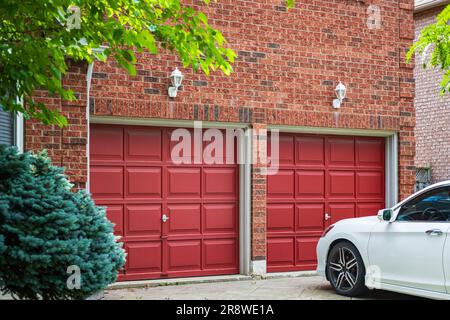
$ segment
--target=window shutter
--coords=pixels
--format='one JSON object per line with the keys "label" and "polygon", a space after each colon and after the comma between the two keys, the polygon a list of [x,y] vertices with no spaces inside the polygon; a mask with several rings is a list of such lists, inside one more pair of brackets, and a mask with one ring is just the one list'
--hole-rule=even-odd
{"label": "window shutter", "polygon": [[11,113],[3,111],[0,106],[0,144],[14,145],[13,124],[13,118]]}

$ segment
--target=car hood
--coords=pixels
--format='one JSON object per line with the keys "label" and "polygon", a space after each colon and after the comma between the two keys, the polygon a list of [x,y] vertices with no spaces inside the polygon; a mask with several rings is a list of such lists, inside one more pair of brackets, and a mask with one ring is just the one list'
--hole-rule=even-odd
{"label": "car hood", "polygon": [[366,216],[368,217],[353,218],[341,220],[334,225],[336,226],[353,224],[354,225],[366,225],[364,226],[373,225],[380,222],[379,218],[376,216]]}

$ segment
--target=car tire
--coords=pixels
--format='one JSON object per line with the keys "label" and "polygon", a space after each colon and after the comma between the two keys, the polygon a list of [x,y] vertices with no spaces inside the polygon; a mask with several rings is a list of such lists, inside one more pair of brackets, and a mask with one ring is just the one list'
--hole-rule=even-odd
{"label": "car tire", "polygon": [[346,241],[342,241],[333,246],[328,255],[326,267],[327,278],[334,289],[337,293],[344,296],[355,297],[363,295],[367,291],[367,287],[365,285],[365,267],[361,255],[355,246],[351,243]]}

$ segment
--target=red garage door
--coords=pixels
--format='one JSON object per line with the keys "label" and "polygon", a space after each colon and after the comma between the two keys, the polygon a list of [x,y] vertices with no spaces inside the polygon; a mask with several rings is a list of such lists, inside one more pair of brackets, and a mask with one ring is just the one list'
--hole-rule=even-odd
{"label": "red garage door", "polygon": [[[316,269],[316,244],[323,230],[329,225],[341,219],[373,215],[385,205],[385,180],[384,175],[385,153],[383,138],[284,134],[280,136],[280,169],[277,174],[268,177],[267,203],[267,224],[268,272],[304,270]],[[326,218],[326,213],[330,218]]]}
{"label": "red garage door", "polygon": [[[128,255],[125,269],[118,280],[126,280],[228,274],[239,273],[238,262],[238,165],[218,165],[192,164],[175,165],[171,160],[171,150],[178,142],[171,142],[171,132],[176,129],[135,126],[93,125],[90,132],[90,188],[96,203],[107,207],[107,215],[115,225],[115,233],[121,236]],[[195,157],[192,152],[191,161]]]}

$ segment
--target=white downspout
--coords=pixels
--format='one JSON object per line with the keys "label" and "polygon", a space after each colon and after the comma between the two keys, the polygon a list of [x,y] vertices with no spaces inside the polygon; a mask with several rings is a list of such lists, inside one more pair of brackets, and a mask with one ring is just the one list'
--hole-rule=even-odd
{"label": "white downspout", "polygon": [[[24,153],[24,144],[25,146],[24,137],[24,129],[25,131],[24,124],[24,117],[22,113],[18,112],[16,112],[14,122],[14,143],[15,145],[18,149],[20,153]],[[17,99],[18,103],[19,103],[23,105],[23,103],[22,99]]]}
{"label": "white downspout", "polygon": [[90,91],[92,76],[94,65],[94,60],[93,62],[89,64],[87,71],[86,79],[87,83],[87,97],[86,102],[87,100],[86,109],[86,115],[87,125],[86,123],[87,129],[86,127],[87,133],[86,153],[87,163],[87,174],[86,189],[89,193],[90,191],[90,160],[89,153],[90,131],[89,127],[90,123]]}
{"label": "white downspout", "polygon": [[[90,135],[90,91],[92,76],[94,67],[95,57],[92,62],[89,65],[87,71],[86,79],[87,83],[87,96],[86,100],[87,104],[86,104],[87,136],[86,150],[87,166],[87,175],[86,188],[87,192],[90,192],[90,159],[89,155]],[[105,46],[101,46],[98,48],[94,48],[93,51],[101,53],[107,48],[109,47]]]}

